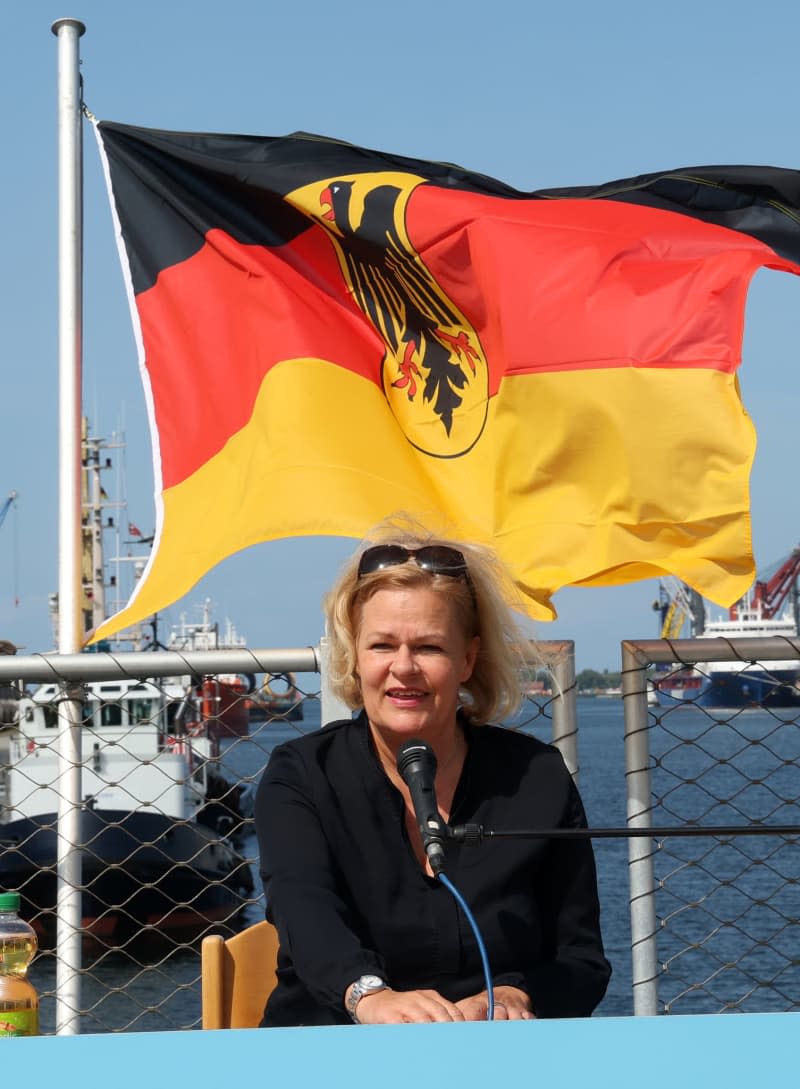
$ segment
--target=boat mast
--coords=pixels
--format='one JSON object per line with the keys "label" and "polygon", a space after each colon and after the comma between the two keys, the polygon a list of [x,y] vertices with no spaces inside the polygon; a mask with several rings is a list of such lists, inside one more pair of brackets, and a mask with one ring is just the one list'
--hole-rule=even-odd
{"label": "boat mast", "polygon": [[83,424],[84,475],[83,485],[84,527],[84,569],[83,574],[85,621],[84,626],[87,631],[98,627],[106,618],[105,585],[105,561],[103,539],[103,492],[100,476],[101,467],[100,458],[101,441],[89,437],[87,423],[84,417]]}

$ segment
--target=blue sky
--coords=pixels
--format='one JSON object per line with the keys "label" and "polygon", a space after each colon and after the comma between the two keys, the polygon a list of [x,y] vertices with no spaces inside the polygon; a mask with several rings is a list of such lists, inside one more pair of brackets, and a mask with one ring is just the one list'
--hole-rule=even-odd
{"label": "blue sky", "polygon": [[[1,192],[3,259],[1,302],[3,412],[0,433],[0,503],[12,488],[19,493],[18,510],[0,529],[0,635],[35,652],[53,647],[46,598],[57,586],[57,469],[56,42],[49,25],[63,15],[79,18],[88,26],[81,47],[86,103],[98,118],[161,128],[272,134],[306,130],[418,157],[454,161],[523,188],[592,184],[659,169],[711,163],[756,163],[800,167],[796,119],[796,44],[800,37],[800,5],[766,0],[757,6],[737,0],[676,1],[665,7],[630,2],[545,4],[530,0],[427,0],[391,5],[365,0],[279,5],[242,0],[188,2],[85,0],[70,7],[34,0],[5,7],[0,66],[6,111]],[[759,448],[752,478],[753,539],[759,567],[782,558],[800,541],[795,472],[799,399],[796,377],[800,338],[800,282],[793,276],[761,271],[750,288],[741,375],[744,400],[759,432]],[[88,125],[85,131],[85,239],[84,400],[94,433],[105,435],[124,425],[128,518],[146,532],[153,531],[151,456],[136,354],[97,151]],[[210,596],[220,621],[229,616],[254,647],[297,646],[316,642],[321,632],[320,597],[354,542],[318,538],[269,543],[227,560],[164,617],[165,623],[198,616],[196,605]],[[620,640],[656,636],[655,582],[601,590],[571,589],[556,595],[559,620],[536,630],[542,637],[575,639],[578,667],[618,668]]]}

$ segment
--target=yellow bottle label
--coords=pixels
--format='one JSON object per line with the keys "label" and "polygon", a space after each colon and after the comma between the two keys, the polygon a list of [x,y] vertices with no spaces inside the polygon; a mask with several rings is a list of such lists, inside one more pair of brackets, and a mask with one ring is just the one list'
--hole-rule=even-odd
{"label": "yellow bottle label", "polygon": [[34,1036],[39,1034],[39,1017],[38,1008],[13,1011],[0,1011],[0,1037],[13,1036]]}

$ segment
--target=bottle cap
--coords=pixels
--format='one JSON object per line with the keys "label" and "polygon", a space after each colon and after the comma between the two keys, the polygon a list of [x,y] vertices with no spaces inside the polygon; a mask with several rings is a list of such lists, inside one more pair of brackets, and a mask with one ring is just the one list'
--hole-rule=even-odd
{"label": "bottle cap", "polygon": [[20,906],[20,894],[16,892],[11,893],[0,893],[0,912],[18,911]]}

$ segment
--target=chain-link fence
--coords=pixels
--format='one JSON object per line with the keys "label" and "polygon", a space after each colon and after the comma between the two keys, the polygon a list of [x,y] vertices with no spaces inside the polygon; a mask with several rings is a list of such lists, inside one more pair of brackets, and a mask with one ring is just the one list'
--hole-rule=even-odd
{"label": "chain-link fence", "polygon": [[[199,1026],[199,943],[207,932],[230,934],[263,917],[263,897],[258,881],[252,811],[255,786],[274,744],[321,724],[317,651],[310,649],[253,654],[244,651],[209,654],[139,654],[56,656],[2,663],[23,673],[16,682],[17,724],[0,735],[0,887],[20,890],[24,915],[38,932],[41,950],[32,973],[41,995],[43,1032],[52,1032],[73,1014],[81,1031],[186,1028]],[[78,860],[80,955],[79,985],[65,988],[57,978],[63,959],[58,943],[65,912],[57,907],[57,871],[65,866],[64,838],[72,840]],[[66,808],[70,784],[64,772],[65,750],[78,734],[80,745],[80,768],[79,808]],[[70,1007],[58,1016],[56,996]]]}
{"label": "chain-link fence", "polygon": [[[264,917],[252,813],[254,790],[274,746],[342,714],[324,690],[324,647],[298,650],[54,656],[0,660],[3,681],[12,685],[17,722],[0,731],[0,887],[18,889],[43,946],[32,973],[42,998],[42,1030],[53,1033],[72,1018],[81,1032],[197,1028],[200,1022],[199,945],[206,932],[232,933]],[[635,1012],[792,1009],[800,1005],[798,938],[800,708],[752,705],[732,712],[703,707],[691,698],[654,705],[652,662],[709,662],[715,652],[746,664],[770,656],[762,639],[757,649],[705,641],[626,643],[624,678],[634,996]],[[578,773],[573,646],[551,644],[552,684],[532,682],[530,696],[513,726],[558,743],[572,772]],[[72,906],[56,905],[57,871],[68,874],[77,854],[81,866],[72,884],[78,899],[79,965],[64,951],[63,934]],[[594,800],[601,794],[588,766],[580,777]],[[79,769],[78,807],[65,805],[74,789],[70,770]],[[603,816],[594,802],[591,824],[602,833]],[[80,758],[68,756],[76,734],[80,737]],[[602,883],[619,888],[620,880],[601,872]],[[672,664],[657,680],[677,671]]]}
{"label": "chain-link fence", "polygon": [[625,644],[625,723],[629,822],[647,834],[630,841],[635,1012],[753,1012],[800,1009],[800,691],[797,684],[800,646],[783,639],[732,640],[698,639]]}
{"label": "chain-link fence", "polygon": [[[24,915],[38,931],[41,949],[31,975],[40,992],[42,1031],[100,1032],[200,1027],[200,941],[208,932],[229,935],[264,917],[253,819],[255,788],[274,746],[344,713],[322,688],[323,649],[76,655],[0,660],[1,680],[10,685],[11,713],[0,736],[0,888],[20,890]],[[553,644],[555,694],[536,682],[514,726],[556,741],[572,771],[577,770],[573,645]],[[57,904],[59,871],[69,873],[78,902],[75,926],[81,931],[76,965],[63,943],[70,940],[69,905]],[[77,789],[69,774],[78,769]]]}

